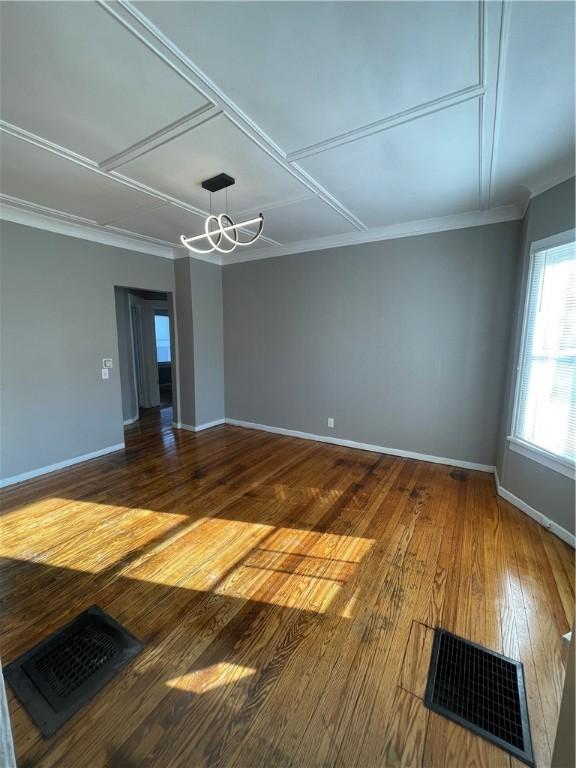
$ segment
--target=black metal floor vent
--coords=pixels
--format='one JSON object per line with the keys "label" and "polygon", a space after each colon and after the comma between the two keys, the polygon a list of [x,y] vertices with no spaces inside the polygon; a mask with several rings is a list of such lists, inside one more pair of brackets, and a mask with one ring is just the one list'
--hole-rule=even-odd
{"label": "black metal floor vent", "polygon": [[522,664],[456,636],[440,628],[436,628],[424,705],[432,710],[456,722],[495,744],[530,766],[534,764]]}
{"label": "black metal floor vent", "polygon": [[7,666],[4,673],[15,694],[24,706],[45,737],[50,736],[115,676],[120,669],[142,650],[143,644],[97,606],[92,606],[71,622]]}

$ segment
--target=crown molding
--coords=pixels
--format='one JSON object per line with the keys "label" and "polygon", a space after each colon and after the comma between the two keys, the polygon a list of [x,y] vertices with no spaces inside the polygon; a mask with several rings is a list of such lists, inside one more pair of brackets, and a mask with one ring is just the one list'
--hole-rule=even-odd
{"label": "crown molding", "polygon": [[0,219],[39,229],[137,252],[145,253],[170,259],[174,259],[174,246],[170,243],[116,228],[103,226],[94,221],[32,203],[0,193]]}
{"label": "crown molding", "polygon": [[393,239],[397,239],[459,229],[517,220],[523,217],[523,206],[511,205],[487,210],[479,210],[429,219],[401,223],[373,229],[363,232],[354,232],[302,241],[271,248],[263,248],[259,250],[225,258],[222,263],[227,266],[247,261],[265,259],[306,252],[350,246]]}
{"label": "crown molding", "polygon": [[561,171],[545,182],[535,185],[530,189],[523,187],[525,194],[521,202],[516,203],[522,211],[522,216],[519,218],[524,218],[528,211],[530,204],[533,199],[564,182],[575,179],[576,173],[576,167],[573,163],[570,169]]}
{"label": "crown molding", "polygon": [[31,144],[39,148],[57,155],[62,158],[75,163],[88,170],[109,180],[115,181],[125,186],[148,196],[153,200],[158,200],[164,203],[170,203],[201,217],[207,216],[207,212],[171,196],[160,192],[146,185],[136,181],[115,171],[106,172],[100,168],[98,164],[90,159],[16,125],[0,120],[0,133],[5,133],[13,137]]}
{"label": "crown molding", "polygon": [[[205,219],[208,212],[132,179],[114,170],[107,172],[101,169],[97,163],[83,156],[33,133],[0,119],[0,133],[4,133],[20,140],[24,141],[74,163],[109,180],[114,181],[158,201],[163,204],[170,204]],[[276,246],[281,244],[266,235],[262,235],[261,239],[271,245]],[[113,222],[102,222],[100,226],[110,229],[117,229],[122,232],[122,228],[116,227]],[[69,216],[73,219],[77,218],[72,215],[57,211],[60,216]],[[248,230],[239,227],[240,231],[251,234]],[[131,211],[139,210],[144,206],[139,206]],[[22,201],[28,205],[35,205],[26,201]],[[95,223],[88,218],[82,220]],[[147,238],[136,233],[136,237]]]}
{"label": "crown molding", "polygon": [[353,232],[302,241],[284,245],[258,249],[229,256],[214,253],[208,254],[193,254],[186,248],[164,241],[143,236],[121,228],[108,225],[103,226],[94,221],[39,205],[0,193],[0,219],[36,228],[103,244],[172,259],[189,258],[222,266],[306,252],[351,246],[374,242],[415,236],[522,219],[526,210],[526,205],[513,205],[391,225],[362,232]]}

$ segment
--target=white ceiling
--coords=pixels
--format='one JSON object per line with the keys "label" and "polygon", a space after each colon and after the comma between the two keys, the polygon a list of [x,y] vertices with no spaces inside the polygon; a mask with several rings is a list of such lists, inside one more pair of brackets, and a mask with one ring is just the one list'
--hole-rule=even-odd
{"label": "white ceiling", "polygon": [[[1,89],[1,194],[6,212],[24,209],[113,233],[131,233],[172,247],[181,236],[200,233],[209,199],[199,182],[224,170],[237,179],[229,192],[229,209],[236,219],[264,211],[266,238],[225,262],[384,237],[399,233],[520,217],[529,196],[574,174],[574,5],[570,2],[470,2],[246,2],[0,3]],[[212,200],[219,210],[225,205],[222,193]]]}

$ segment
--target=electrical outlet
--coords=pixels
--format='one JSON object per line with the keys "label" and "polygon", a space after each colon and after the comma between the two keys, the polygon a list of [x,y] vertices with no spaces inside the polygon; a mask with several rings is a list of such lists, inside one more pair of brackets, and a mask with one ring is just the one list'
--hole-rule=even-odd
{"label": "electrical outlet", "polygon": [[334,423],[335,425],[334,419],[335,418],[329,417],[327,420],[327,426],[330,428],[334,428]]}
{"label": "electrical outlet", "polygon": [[103,358],[102,363],[102,367],[105,368],[109,369],[113,368],[113,360],[110,358]]}
{"label": "electrical outlet", "polygon": [[102,373],[102,379],[109,379],[109,373],[110,373],[108,368],[102,368],[101,375]]}

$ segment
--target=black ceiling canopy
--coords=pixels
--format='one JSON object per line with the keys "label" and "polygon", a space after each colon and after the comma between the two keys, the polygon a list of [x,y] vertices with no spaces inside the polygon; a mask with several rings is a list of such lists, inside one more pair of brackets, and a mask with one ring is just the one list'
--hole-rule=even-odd
{"label": "black ceiling canopy", "polygon": [[201,187],[211,192],[216,192],[235,184],[235,179],[227,174],[225,173],[221,173],[213,177],[202,182]]}

